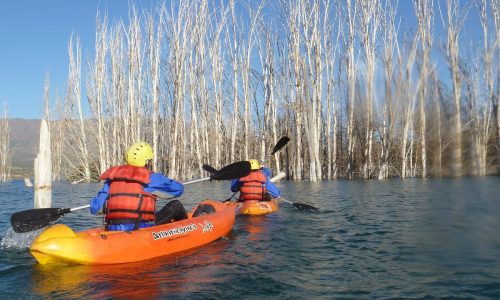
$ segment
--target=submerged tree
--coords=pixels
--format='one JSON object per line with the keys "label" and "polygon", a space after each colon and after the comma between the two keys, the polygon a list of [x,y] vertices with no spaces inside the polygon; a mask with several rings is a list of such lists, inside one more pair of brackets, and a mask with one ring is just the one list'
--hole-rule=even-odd
{"label": "submerged tree", "polygon": [[[399,21],[397,2],[356,0],[285,0],[277,2],[253,2],[229,1],[223,4],[202,0],[195,2],[173,2],[158,7],[156,11],[141,11],[131,6],[129,22],[109,22],[98,14],[94,55],[82,73],[79,43],[70,41],[70,64],[64,119],[56,121],[65,129],[61,153],[65,153],[66,168],[81,179],[90,180],[93,174],[121,162],[124,150],[133,142],[144,139],[152,144],[155,152],[154,169],[181,180],[205,175],[201,165],[210,164],[217,168],[234,161],[256,157],[267,161],[269,148],[284,134],[292,138],[285,155],[276,153],[273,166],[289,165],[292,179],[312,181],[343,176],[349,179],[360,178],[421,177],[457,174],[489,174],[496,157],[493,150],[500,139],[498,134],[498,85],[493,84],[499,62],[494,57],[500,34],[499,0],[478,1],[485,42],[482,58],[469,65],[465,48],[459,50],[459,33],[466,19],[468,7],[456,0],[447,0],[443,25],[448,34],[442,37],[435,35],[433,19],[437,8],[432,0],[412,0],[418,28],[405,28]],[[440,72],[442,58],[434,45],[446,44],[444,56],[449,63],[450,75]],[[84,82],[90,110],[88,115],[81,100],[80,81]],[[465,168],[472,160],[477,167]],[[494,27],[495,36],[488,33]]]}
{"label": "submerged tree", "polygon": [[4,102],[3,113],[3,117],[0,121],[0,182],[8,182],[10,179],[11,166],[10,143],[9,122],[7,112],[7,107]]}

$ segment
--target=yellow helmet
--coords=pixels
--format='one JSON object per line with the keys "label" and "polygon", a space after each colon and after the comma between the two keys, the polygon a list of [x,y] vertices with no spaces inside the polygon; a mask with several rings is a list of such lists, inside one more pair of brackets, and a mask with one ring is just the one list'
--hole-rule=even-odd
{"label": "yellow helmet", "polygon": [[258,170],[260,169],[260,165],[258,161],[259,160],[254,159],[250,159],[249,161],[251,166],[251,170]]}
{"label": "yellow helmet", "polygon": [[125,160],[129,166],[130,165],[139,167],[143,167],[146,165],[147,161],[153,159],[153,150],[150,144],[143,142],[137,142],[128,148],[125,155]]}

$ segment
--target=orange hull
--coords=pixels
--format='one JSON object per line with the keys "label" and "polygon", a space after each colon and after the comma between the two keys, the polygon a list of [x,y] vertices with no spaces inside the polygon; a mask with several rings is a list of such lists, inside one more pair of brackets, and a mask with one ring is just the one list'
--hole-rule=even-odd
{"label": "orange hull", "polygon": [[198,247],[218,239],[231,231],[235,218],[235,207],[225,205],[217,201],[205,200],[199,204],[210,204],[216,209],[216,213],[193,217],[194,207],[188,219],[180,221],[137,230],[132,232],[114,231],[104,231],[102,227],[75,233],[68,227],[62,224],[52,226],[43,231],[31,246],[30,251],[40,264],[63,263],[90,264],[111,264],[126,263],[145,260],[178,252]]}
{"label": "orange hull", "polygon": [[227,205],[236,207],[236,214],[253,215],[260,215],[272,213],[278,211],[279,207],[278,203],[276,199],[273,199],[269,201],[256,201],[234,202],[226,202]]}

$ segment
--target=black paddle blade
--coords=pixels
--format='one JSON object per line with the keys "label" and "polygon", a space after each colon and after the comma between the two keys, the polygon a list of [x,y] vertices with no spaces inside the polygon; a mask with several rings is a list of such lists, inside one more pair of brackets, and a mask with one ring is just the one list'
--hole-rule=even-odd
{"label": "black paddle blade", "polygon": [[313,206],[307,204],[299,203],[293,203],[293,204],[297,209],[308,210],[316,211],[319,210],[319,209]]}
{"label": "black paddle blade", "polygon": [[218,172],[217,169],[216,169],[209,165],[204,164],[202,167],[203,169],[209,173],[214,174],[212,173],[216,173]]}
{"label": "black paddle blade", "polygon": [[10,219],[12,227],[15,232],[20,233],[32,231],[42,228],[56,221],[60,218],[65,214],[72,211],[68,208],[41,208],[39,209],[32,209],[19,212],[13,214]]}
{"label": "black paddle blade", "polygon": [[273,155],[287,144],[290,140],[290,138],[286,136],[283,136],[276,144],[272,151],[271,155]]}
{"label": "black paddle blade", "polygon": [[236,179],[247,176],[251,171],[250,162],[246,161],[239,161],[241,162],[236,162],[226,166],[221,169],[209,177],[212,179],[215,180],[229,180]]}

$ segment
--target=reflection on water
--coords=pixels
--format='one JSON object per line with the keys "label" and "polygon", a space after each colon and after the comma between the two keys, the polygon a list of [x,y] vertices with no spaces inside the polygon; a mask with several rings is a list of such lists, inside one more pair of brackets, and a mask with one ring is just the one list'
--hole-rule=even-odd
{"label": "reflection on water", "polygon": [[[193,299],[276,298],[280,299],[331,298],[365,299],[382,298],[426,298],[457,297],[495,299],[500,293],[500,205],[498,196],[499,177],[484,178],[387,180],[382,181],[284,182],[277,184],[288,201],[310,204],[320,208],[319,212],[302,211],[282,202],[279,212],[265,216],[238,216],[233,230],[227,237],[197,249],[175,255],[132,264],[103,266],[41,266],[36,264],[24,247],[31,239],[25,238],[21,247],[2,247],[0,258],[0,294],[6,298],[65,299],[138,299],[171,298]],[[12,212],[31,208],[32,202],[23,187],[15,183],[0,185],[0,203],[4,208],[0,213],[0,234],[4,242],[19,239],[10,232],[8,220]],[[58,184],[55,188],[54,206],[74,207],[86,204],[101,185],[72,185]],[[217,199],[225,199],[231,195],[228,183],[208,182],[187,187],[181,200],[188,209],[208,196]],[[78,230],[102,225],[102,219],[82,211],[66,215],[61,221]]]}

